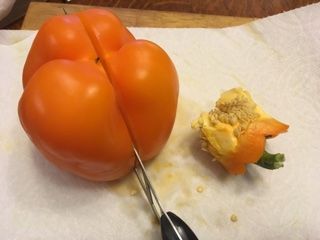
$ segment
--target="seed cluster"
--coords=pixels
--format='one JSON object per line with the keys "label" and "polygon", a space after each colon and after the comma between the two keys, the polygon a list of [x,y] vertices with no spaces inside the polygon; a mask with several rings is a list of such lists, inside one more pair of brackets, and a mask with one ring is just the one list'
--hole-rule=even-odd
{"label": "seed cluster", "polygon": [[209,112],[209,116],[210,120],[213,125],[218,124],[219,121],[223,123],[228,124],[234,127],[234,134],[237,138],[244,132],[245,132],[251,122],[258,118],[259,114],[255,110],[257,105],[252,101],[245,95],[239,95],[234,98],[228,101],[221,99],[217,102],[215,108]]}

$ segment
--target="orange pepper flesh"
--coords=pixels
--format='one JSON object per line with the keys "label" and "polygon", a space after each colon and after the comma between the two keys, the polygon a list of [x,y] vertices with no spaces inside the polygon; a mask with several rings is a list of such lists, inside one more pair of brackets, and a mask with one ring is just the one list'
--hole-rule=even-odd
{"label": "orange pepper flesh", "polygon": [[251,123],[245,133],[239,137],[239,143],[234,153],[227,158],[220,161],[225,168],[232,174],[242,174],[245,172],[245,168],[246,164],[252,163],[256,163],[264,152],[265,148],[266,141],[266,137],[276,137],[278,134],[286,132],[289,126],[278,121],[272,118],[264,119]]}
{"label": "orange pepper flesh", "polygon": [[135,145],[144,161],[151,159],[159,153],[164,146],[171,132],[175,118],[179,89],[178,78],[174,65],[167,54],[158,46],[151,42],[143,40],[136,40],[133,36],[122,24],[118,18],[108,11],[96,9],[81,12],[74,15],[59,16],[49,19],[40,29],[32,45],[25,64],[23,74],[23,81],[24,91],[18,105],[19,116],[22,126],[32,141],[46,158],[58,166],[75,174],[91,180],[104,181],[117,179],[129,173],[134,165],[134,156],[132,146]]}

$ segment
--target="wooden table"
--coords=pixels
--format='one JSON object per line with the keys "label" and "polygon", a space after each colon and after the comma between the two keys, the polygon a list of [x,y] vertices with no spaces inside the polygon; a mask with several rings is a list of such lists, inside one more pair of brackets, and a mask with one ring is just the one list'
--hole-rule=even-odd
{"label": "wooden table", "polygon": [[[212,0],[208,1],[190,0],[179,0],[177,1],[165,0],[77,0],[72,0],[72,4],[80,4],[88,6],[98,6],[111,7],[125,22],[129,26],[143,26],[166,27],[221,27],[237,25],[250,21],[254,18],[259,18],[276,14],[309,4],[319,2],[320,0],[227,0]],[[33,8],[29,10],[25,22],[21,19],[7,28],[11,29],[17,29],[24,28],[35,29],[37,26],[30,21],[36,22],[37,20],[42,21],[44,17],[48,17],[51,14],[58,14],[57,9],[61,8],[62,0],[33,0],[36,1],[55,3],[59,3],[60,5],[54,4],[45,6],[46,10],[42,12],[38,9],[45,9],[34,3]],[[82,6],[76,6],[64,5],[67,10],[71,12],[77,9],[82,9],[86,7]],[[196,13],[196,15],[191,15],[188,13]],[[146,11],[144,10],[158,10],[156,11]],[[229,16],[231,17],[224,17],[221,15]]]}
{"label": "wooden table", "polygon": [[[123,22],[126,26],[147,27],[202,27],[206,28],[209,27],[220,28],[222,27],[240,25],[252,21],[254,18],[245,18],[239,17],[223,16],[199,14],[175,12],[148,10],[117,8],[107,8],[114,12]],[[33,30],[38,29],[44,21],[50,17],[57,15],[63,15],[66,11],[68,14],[90,8],[93,6],[55,3],[46,3],[34,2],[30,4],[22,25],[22,29],[29,29]]]}
{"label": "wooden table", "polygon": [[[320,2],[320,0],[174,0],[176,1],[170,0],[72,0],[71,4],[93,5],[109,7],[128,8],[151,10],[158,10],[169,11],[186,12],[207,14],[231,16],[259,18],[276,14],[309,4],[317,2]],[[47,0],[47,2],[62,2],[62,0]]]}

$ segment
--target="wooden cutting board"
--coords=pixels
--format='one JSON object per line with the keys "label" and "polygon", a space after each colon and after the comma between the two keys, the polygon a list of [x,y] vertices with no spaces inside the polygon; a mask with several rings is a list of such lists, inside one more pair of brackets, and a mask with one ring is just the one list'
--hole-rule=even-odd
{"label": "wooden cutting board", "polygon": [[[141,10],[135,9],[113,8],[108,8],[119,16],[126,26],[131,27],[150,27],[187,28],[195,27],[196,28],[218,28],[241,25],[254,20],[253,18],[249,18],[225,16],[209,15],[188,13],[161,11]],[[50,17],[67,13],[70,13],[94,7],[92,6],[54,3],[32,2],[29,6],[21,29],[37,30],[45,20]]]}

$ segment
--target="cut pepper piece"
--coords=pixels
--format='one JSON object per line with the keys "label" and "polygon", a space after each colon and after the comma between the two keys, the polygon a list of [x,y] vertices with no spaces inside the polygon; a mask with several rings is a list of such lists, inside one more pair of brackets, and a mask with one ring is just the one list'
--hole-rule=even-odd
{"label": "cut pepper piece", "polygon": [[[215,108],[208,113],[202,113],[199,118],[192,123],[192,128],[199,129],[201,133],[201,139],[202,149],[212,154],[225,168],[230,174],[244,174],[246,164],[253,163],[257,163],[263,155],[265,151],[266,138],[274,137],[281,133],[286,132],[289,126],[273,118],[263,111],[253,100],[248,92],[241,88],[234,88],[224,92],[216,103]],[[273,163],[280,159],[268,156],[268,164],[262,161],[257,165],[271,169],[275,169],[280,164]],[[282,156],[282,161],[285,159]]]}

